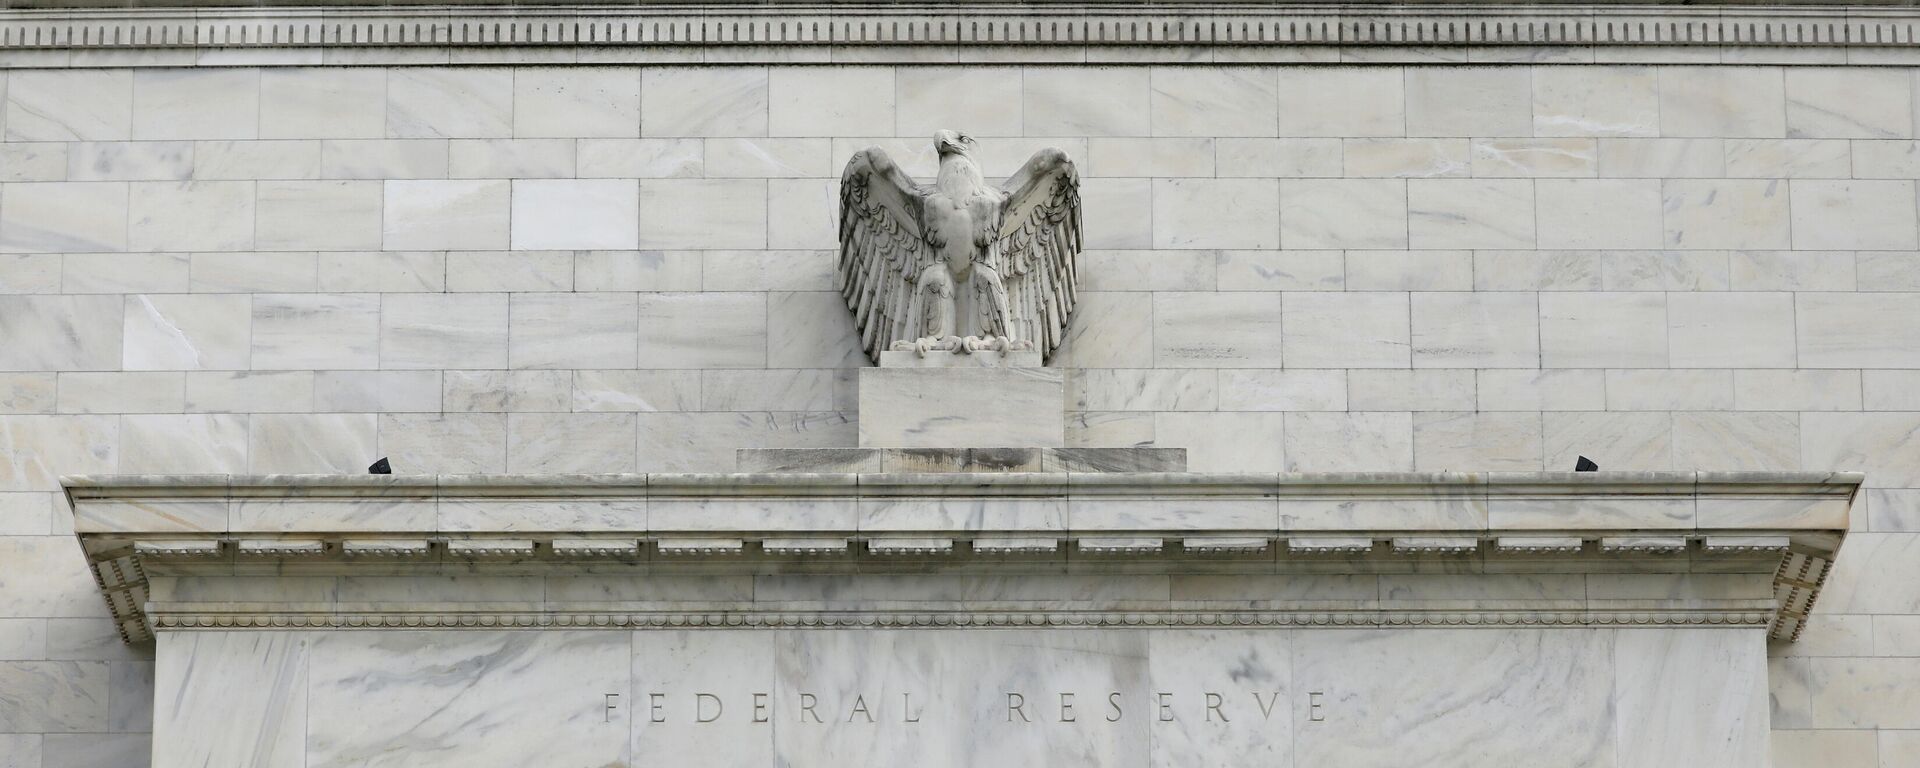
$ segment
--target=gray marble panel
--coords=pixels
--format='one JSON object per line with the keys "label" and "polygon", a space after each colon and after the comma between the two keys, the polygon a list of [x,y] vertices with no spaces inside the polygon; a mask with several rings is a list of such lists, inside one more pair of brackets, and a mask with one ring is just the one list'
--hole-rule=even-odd
{"label": "gray marble panel", "polygon": [[606,709],[604,694],[631,690],[631,641],[625,633],[582,631],[491,631],[483,632],[342,632],[317,635],[312,648],[308,706],[307,768],[339,766],[426,768],[432,766],[604,766],[629,764],[627,711]]}
{"label": "gray marble panel", "polygon": [[1767,765],[1769,721],[1765,639],[1759,633],[1719,629],[1668,629],[1652,631],[1627,630],[1614,632],[1615,697],[1618,761],[1620,766],[1681,765],[1703,768],[1762,766]]}
{"label": "gray marble panel", "polygon": [[304,768],[306,755],[307,673],[313,634],[301,632],[208,632],[163,634],[158,641],[154,723],[153,764],[156,768],[194,768],[218,765],[249,766],[253,768]]}

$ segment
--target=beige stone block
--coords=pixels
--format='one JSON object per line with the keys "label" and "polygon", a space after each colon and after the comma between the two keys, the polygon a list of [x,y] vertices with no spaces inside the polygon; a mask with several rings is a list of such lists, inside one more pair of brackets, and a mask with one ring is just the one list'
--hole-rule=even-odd
{"label": "beige stone block", "polygon": [[1786,135],[1786,102],[1782,69],[1728,66],[1678,66],[1662,69],[1660,75],[1660,101],[1661,135],[1668,137],[1782,138]]}
{"label": "beige stone block", "polygon": [[1082,405],[1087,409],[1102,411],[1213,411],[1218,405],[1218,378],[1214,370],[1181,371],[1177,370],[1089,369],[1081,377],[1085,392]]}
{"label": "beige stone block", "polygon": [[55,296],[0,296],[0,336],[8,341],[0,347],[0,370],[18,371],[27,370],[113,370],[119,368],[122,345],[122,300],[113,295]]}
{"label": "beige stone block", "polygon": [[703,140],[690,138],[674,139],[580,139],[575,143],[576,167],[574,175],[580,178],[660,178],[701,176],[703,169]]}
{"label": "beige stone block", "polygon": [[1403,136],[1406,130],[1405,80],[1401,69],[1392,67],[1286,68],[1279,69],[1279,135],[1299,137]]}
{"label": "beige stone block", "polygon": [[[1215,142],[1206,138],[1096,138],[1090,140],[1087,162],[1080,172],[1090,176],[1123,177],[1178,177],[1185,176],[1210,177],[1215,175]],[[1268,174],[1239,173],[1235,176],[1259,176]]]}
{"label": "beige stone block", "polygon": [[655,137],[768,136],[769,94],[769,76],[766,69],[758,67],[711,67],[707,68],[646,68],[641,71],[641,128],[643,136]]}
{"label": "beige stone block", "polygon": [[1778,139],[1729,139],[1724,142],[1726,157],[1726,174],[1731,177],[1756,178],[1814,178],[1843,179],[1852,177],[1850,142],[1842,140]]}
{"label": "beige stone block", "polygon": [[1475,177],[1591,177],[1596,175],[1597,161],[1596,140],[1580,138],[1540,138],[1536,139],[1475,139],[1471,141],[1471,172]]}
{"label": "beige stone block", "polygon": [[1540,414],[1531,413],[1430,412],[1413,414],[1414,467],[1415,471],[1540,471],[1542,467],[1542,426]]}
{"label": "beige stone block", "polygon": [[777,412],[769,413],[638,413],[640,453],[638,470],[651,472],[730,471],[736,467],[736,451],[741,446],[780,448],[810,448],[849,447],[856,443],[855,425],[850,414],[835,412]]}
{"label": "beige stone block", "polygon": [[514,71],[502,68],[440,68],[423,67],[390,69],[388,73],[386,116],[386,136],[390,138],[507,138],[513,135]]}
{"label": "beige stone block", "polygon": [[387,414],[379,417],[380,446],[398,474],[441,474],[496,473],[506,472],[508,417],[502,414]]}
{"label": "beige stone block", "polygon": [[1277,183],[1271,180],[1237,179],[1161,179],[1152,181],[1152,218],[1153,248],[1277,248],[1280,243],[1280,195]]}
{"label": "beige stone block", "polygon": [[769,332],[767,293],[704,292],[700,293],[654,293],[641,296],[638,303],[639,330],[638,367],[673,369],[696,368],[760,368],[768,365]]}
{"label": "beige stone block", "polygon": [[766,183],[758,180],[649,179],[639,182],[639,248],[714,248],[755,249],[764,248],[766,243]]}
{"label": "beige stone block", "polygon": [[448,142],[448,176],[452,178],[493,178],[538,179],[571,178],[577,171],[576,141],[571,139],[455,139]]}
{"label": "beige stone block", "polygon": [[1607,409],[1617,411],[1725,410],[1733,408],[1733,388],[1731,371],[1720,370],[1678,369],[1626,369],[1606,371]]}
{"label": "beige stone block", "polygon": [[1373,249],[1406,248],[1408,239],[1406,183],[1397,180],[1337,179],[1290,179],[1280,182],[1280,240],[1287,249]]}
{"label": "beige stone block", "polygon": [[1068,413],[1066,437],[1069,447],[1128,447],[1151,445],[1154,441],[1154,423],[1157,418],[1184,414],[1161,414],[1141,412]]}
{"label": "beige stone block", "polygon": [[630,68],[524,67],[513,71],[513,135],[520,137],[638,137],[640,129],[640,70]]}
{"label": "beige stone block", "polygon": [[512,371],[446,371],[442,376],[444,409],[449,412],[537,412],[570,411],[572,374],[566,371],[516,370]]}
{"label": "beige stone block", "polygon": [[637,182],[630,180],[513,180],[512,187],[511,247],[515,250],[576,250],[632,248],[639,238],[639,190]]}
{"label": "beige stone block", "polygon": [[5,96],[5,135],[7,141],[123,141],[132,137],[133,73],[129,70],[59,69],[18,70],[9,74]]}
{"label": "beige stone block", "polygon": [[1476,400],[1474,371],[1468,370],[1424,370],[1386,369],[1386,370],[1349,370],[1348,407],[1356,411],[1456,411],[1473,409]]}
{"label": "beige stone block", "polygon": [[1598,169],[1600,177],[1619,178],[1716,178],[1725,174],[1725,158],[1723,140],[1716,138],[1602,138],[1597,141],[1599,156]]}
{"label": "beige stone block", "polygon": [[396,369],[437,369],[461,367],[505,368],[508,363],[508,297],[504,294],[395,294],[382,297],[380,319],[380,367]]}
{"label": "beige stone block", "polygon": [[385,137],[387,72],[380,68],[271,68],[260,71],[260,137],[264,139],[300,138],[311,139],[377,139]]}
{"label": "beige stone block", "polygon": [[267,474],[292,473],[337,473],[360,474],[377,458],[377,417],[372,414],[254,414],[248,418],[248,472]]}
{"label": "beige stone block", "polygon": [[1463,250],[1433,251],[1406,251],[1398,250],[1364,251],[1347,251],[1345,285],[1349,290],[1366,291],[1467,291],[1473,288],[1473,252]]}
{"label": "beige stone block", "polygon": [[1802,138],[1888,139],[1913,137],[1913,88],[1910,72],[1905,70],[1849,67],[1788,67],[1784,73],[1787,136]]}
{"label": "beige stone block", "polygon": [[449,176],[449,141],[433,139],[412,139],[408,140],[322,140],[321,145],[321,177],[333,179],[443,179]]}
{"label": "beige stone block", "polygon": [[1337,177],[1342,175],[1342,142],[1333,138],[1222,138],[1212,140],[1217,175],[1221,177]]}
{"label": "beige stone block", "polygon": [[58,412],[63,413],[177,413],[184,408],[184,376],[176,372],[68,372],[59,374],[58,393]]}
{"label": "beige stone block", "polygon": [[[710,370],[698,372],[699,411],[818,411],[833,410],[835,403],[836,376],[834,371],[823,369],[787,369],[783,370]],[[677,378],[692,372],[676,371],[647,371],[642,373]]]}
{"label": "beige stone block", "polygon": [[204,139],[258,139],[260,82],[260,70],[247,68],[209,68],[141,69],[133,72],[132,93],[132,138],[136,140]]}
{"label": "beige stone block", "polygon": [[126,250],[128,239],[128,184],[117,183],[35,183],[9,184],[0,190],[0,249],[10,253],[33,252],[93,252]]}
{"label": "beige stone block", "polygon": [[1526,136],[1532,134],[1532,99],[1529,69],[1516,67],[1436,67],[1406,69],[1406,133],[1410,136],[1449,136],[1472,137]]}
{"label": "beige stone block", "polygon": [[1283,431],[1285,415],[1278,413],[1161,413],[1153,414],[1153,446],[1161,448],[1184,448],[1187,452],[1188,470],[1194,472],[1277,472],[1285,468]]}
{"label": "beige stone block", "polygon": [[[836,289],[835,264],[838,255],[837,251],[704,251],[699,253],[703,260],[703,288],[708,291],[823,291]],[[1083,254],[1082,267],[1086,264]]]}
{"label": "beige stone block", "polygon": [[829,154],[831,142],[824,138],[717,138],[704,141],[704,175],[710,178],[812,178],[827,177],[835,174],[834,159]]}
{"label": "beige stone block", "polygon": [[838,182],[821,179],[768,179],[767,184],[767,247],[779,249],[838,249]]}
{"label": "beige stone block", "polygon": [[0,414],[18,414],[51,413],[56,409],[56,378],[52,372],[44,373],[0,373]]}
{"label": "beige stone block", "polygon": [[1603,372],[1598,370],[1561,369],[1555,370],[1477,370],[1478,409],[1482,411],[1597,411],[1605,409],[1605,386]]}
{"label": "beige stone block", "polygon": [[575,257],[572,251],[475,251],[445,253],[444,266],[446,290],[456,292],[533,292],[574,290],[572,276]]}
{"label": "beige stone block", "polygon": [[322,412],[438,412],[442,411],[443,375],[441,371],[330,371],[314,373],[313,409]]}
{"label": "beige stone block", "polygon": [[1786,182],[1777,180],[1718,180],[1668,179],[1663,182],[1664,245],[1670,248],[1693,249],[1789,249],[1791,230]]}
{"label": "beige stone block", "polygon": [[1527,179],[1413,179],[1408,181],[1409,247],[1427,249],[1470,248],[1535,248],[1534,181]]}
{"label": "beige stone block", "polygon": [[1916,233],[1915,199],[1913,183],[1909,181],[1820,181],[1796,180],[1791,183],[1793,248],[1800,250],[1912,250],[1920,247],[1920,234]]}
{"label": "beige stone block", "polygon": [[1540,299],[1541,366],[1552,368],[1659,368],[1668,365],[1666,294],[1657,293],[1541,293]]}
{"label": "beige stone block", "polygon": [[[870,364],[855,333],[851,314],[838,292],[780,291],[766,294],[765,332],[767,368],[803,368],[812,367],[857,368]],[[1077,318],[1110,315],[1115,311],[1100,298],[1122,294],[1082,293],[1076,308],[1076,320],[1069,330],[1065,344],[1072,344],[1077,331],[1084,328]],[[1147,299],[1141,294],[1138,310],[1142,315],[1133,319],[1142,334],[1147,333]],[[1151,347],[1139,343],[1138,356],[1141,366],[1150,365]],[[1065,365],[1065,346],[1054,356],[1054,365]]]}
{"label": "beige stone block", "polygon": [[[1855,254],[1850,251],[1735,251],[1729,254],[1729,287],[1733,290],[1760,291],[1852,291],[1856,289],[1855,271],[1856,263]],[[1900,254],[1904,258],[1911,258],[1906,254]]]}
{"label": "beige stone block", "polygon": [[256,370],[299,369],[369,369],[378,367],[380,298],[371,294],[255,294],[252,299],[251,365]]}
{"label": "beige stone block", "polygon": [[90,750],[116,739],[92,734],[73,741],[62,737],[65,732],[104,732],[108,724],[109,666],[106,662],[0,661],[0,681],[13,695],[0,709],[0,725],[12,732],[54,732],[42,738],[34,766],[59,765],[85,765],[90,763],[69,761],[70,754],[81,761],[97,759],[140,759],[138,753]]}
{"label": "beige stone block", "polygon": [[[1888,588],[1893,585],[1912,585],[1914,576],[1920,571],[1920,559],[1914,556],[1920,549],[1920,536],[1910,533],[1882,533],[1854,530],[1847,537],[1848,559],[1835,561],[1819,608],[1821,613],[1860,614],[1876,614],[1876,651],[1880,639],[1903,640],[1899,635],[1885,631],[1902,629],[1900,620],[1913,615],[1915,605],[1920,599],[1911,588]],[[1897,644],[1885,649],[1897,653],[1902,649]]]}
{"label": "beige stone block", "polygon": [[1787,471],[1800,469],[1799,415],[1791,413],[1723,413],[1674,413],[1673,418],[1673,453],[1675,466],[1684,469],[1739,471]]}
{"label": "beige stone block", "polygon": [[702,264],[699,253],[687,251],[583,251],[576,254],[573,283],[578,291],[687,291],[700,289]]}
{"label": "beige stone block", "polygon": [[1288,366],[1296,368],[1404,368],[1410,366],[1410,323],[1408,294],[1393,292],[1305,292],[1287,295],[1282,302],[1283,312],[1284,356]]}
{"label": "beige stone block", "polygon": [[190,263],[190,290],[197,293],[285,293],[317,291],[316,254],[309,252],[212,252],[191,254]]}
{"label": "beige stone block", "polygon": [[1854,178],[1873,179],[1911,179],[1920,177],[1920,142],[1901,140],[1852,140],[1850,145]]}
{"label": "beige stone block", "polygon": [[1271,369],[1241,369],[1218,371],[1218,404],[1221,411],[1347,411],[1348,372],[1343,370]]}
{"label": "beige stone block", "polygon": [[623,293],[524,293],[511,295],[510,318],[509,362],[511,368],[612,368],[633,367],[636,361],[637,327],[636,295]]}
{"label": "beige stone block", "polygon": [[1809,368],[1920,368],[1920,327],[1893,319],[1920,317],[1920,294],[1830,293],[1805,293],[1795,295],[1798,365]]}
{"label": "beige stone block", "polygon": [[1869,487],[1910,487],[1920,484],[1920,443],[1915,434],[1920,428],[1920,417],[1912,413],[1838,413],[1804,412],[1801,416],[1803,466],[1808,469],[1841,469],[1866,472]]}
{"label": "beige stone block", "polygon": [[859,379],[859,446],[865,448],[935,448],[965,446],[994,447],[1058,447],[1064,445],[1064,385],[1058,368],[998,368],[970,367],[964,368],[862,368]]}
{"label": "beige stone block", "polygon": [[1031,135],[1052,136],[1150,136],[1150,69],[1129,67],[1071,67],[1047,66],[1027,68],[1023,74],[1023,114],[1025,130]]}
{"label": "beige stone block", "polygon": [[1538,298],[1530,293],[1487,292],[1438,292],[1411,294],[1411,323],[1412,365],[1417,368],[1530,368],[1540,365],[1540,331]]}
{"label": "beige stone block", "polygon": [[202,141],[193,143],[193,177],[198,180],[313,179],[320,178],[322,146],[318,140],[285,140],[267,141],[246,140],[242,141]]}
{"label": "beige stone block", "polygon": [[1796,362],[1794,296],[1786,293],[1672,293],[1667,299],[1669,353],[1671,365],[1700,368],[1792,368]]}
{"label": "beige stone block", "polygon": [[0,294],[58,293],[61,289],[64,258],[60,253],[45,254],[0,254]]}
{"label": "beige stone block", "polygon": [[1359,412],[1337,413],[1296,412],[1285,414],[1285,472],[1411,471],[1413,467],[1412,415],[1408,413]]}
{"label": "beige stone block", "polygon": [[146,253],[140,254],[108,253],[104,254],[66,254],[60,257],[61,271],[58,286],[48,292],[81,293],[136,293],[140,292],[177,293],[188,291],[190,256],[182,253]]}
{"label": "beige stone block", "polygon": [[[1860,372],[1864,410],[1871,411],[1920,411],[1920,371],[1910,370],[1869,370]],[[1849,372],[1834,371],[1825,373],[1841,374]],[[1861,410],[1861,408],[1849,409],[1825,409],[1830,410]],[[1819,409],[1800,409],[1805,410],[1823,410]]]}
{"label": "beige stone block", "polygon": [[1771,753],[1773,765],[1785,768],[1879,768],[1883,765],[1877,758],[1876,732],[1869,730],[1777,730],[1771,730]]}
{"label": "beige stone block", "polygon": [[256,246],[263,250],[376,250],[380,248],[382,235],[382,184],[370,181],[261,181],[256,184],[255,223]]}
{"label": "beige stone block", "polygon": [[1822,728],[1864,728],[1909,729],[1920,728],[1920,661],[1912,658],[1869,659],[1865,658],[1840,659],[1812,659],[1813,684],[1811,705],[1814,715],[1814,726]]}
{"label": "beige stone block", "polygon": [[816,136],[859,135],[896,122],[896,84],[894,68],[856,66],[827,68],[775,68],[768,75],[767,136]]}
{"label": "beige stone block", "polygon": [[1183,68],[1162,67],[1151,70],[1152,133],[1157,136],[1256,137],[1277,135],[1277,81],[1274,69],[1265,67],[1231,68]]}
{"label": "beige stone block", "polygon": [[70,144],[68,150],[68,162],[65,167],[65,181],[186,180],[194,176],[195,142],[179,141],[149,142],[87,142]]}
{"label": "beige stone block", "polygon": [[1289,290],[1342,290],[1345,283],[1345,259],[1342,251],[1251,250],[1225,250],[1215,253],[1216,289],[1223,292],[1247,290],[1262,291]]}
{"label": "beige stone block", "polygon": [[1651,179],[1543,179],[1535,182],[1538,245],[1542,248],[1570,249],[1599,248],[1650,249],[1660,247],[1662,232],[1662,200],[1659,182]]}
{"label": "beige stone block", "polygon": [[393,250],[503,249],[507,247],[510,226],[511,182],[503,180],[464,181],[386,181],[384,187],[383,248]]}
{"label": "beige stone block", "polygon": [[253,182],[228,181],[186,182],[137,182],[129,185],[127,237],[129,250],[162,251],[228,251],[251,250],[254,246],[255,191]]}
{"label": "beige stone block", "polygon": [[1539,66],[1531,69],[1533,136],[1556,136],[1652,137],[1659,135],[1658,69],[1650,67],[1587,66]]}
{"label": "beige stone block", "polygon": [[1729,288],[1729,254],[1722,251],[1605,251],[1599,253],[1603,289],[1610,291],[1723,291]]}
{"label": "beige stone block", "polygon": [[[1093,291],[1123,290],[1132,291],[1154,290],[1167,291],[1214,291],[1217,253],[1206,251],[1092,250],[1083,252],[1077,257],[1078,289]],[[830,255],[824,268],[830,273],[832,268]]]}
{"label": "beige stone block", "polygon": [[898,107],[896,135],[929,137],[941,129],[959,130],[978,137],[1022,135],[1023,71],[1017,67],[975,66],[961,67],[914,67],[898,69],[895,75]]}
{"label": "beige stone block", "polygon": [[245,369],[249,367],[252,303],[248,296],[237,294],[209,294],[205,295],[130,295],[125,297],[122,366],[128,370],[172,370]]}
{"label": "beige stone block", "polygon": [[674,370],[580,370],[572,373],[572,410],[579,412],[644,412],[701,410],[702,372]]}
{"label": "beige stone block", "polygon": [[[1154,364],[1154,297],[1136,292],[1085,292],[1073,306],[1073,322],[1068,327],[1068,336],[1054,352],[1051,365],[1065,369],[1150,369]],[[831,296],[831,303],[822,299],[822,311],[837,311],[840,317],[846,317],[845,304],[836,294],[816,294],[816,296]],[[780,317],[776,312],[774,328],[781,328]],[[852,322],[843,320],[851,335]],[[781,344],[770,344],[770,349],[782,349]]]}
{"label": "beige stone block", "polygon": [[1743,411],[1831,411],[1862,410],[1864,388],[1860,371],[1786,370],[1743,370],[1734,372],[1734,408]]}
{"label": "beige stone block", "polygon": [[[19,415],[0,417],[0,450],[11,459],[0,463],[0,491],[58,491],[58,477],[68,474],[110,473],[118,470],[119,418],[114,416],[88,415],[65,415],[59,416]],[[82,608],[83,602],[59,603],[59,591],[29,582],[24,584],[16,583],[15,589],[26,590],[9,596],[6,589],[0,586],[0,604],[14,605],[8,597],[49,601],[34,610],[21,612],[30,615],[57,615]],[[19,569],[14,573],[33,573],[32,569]],[[7,539],[0,538],[0,548],[4,548]],[[89,580],[83,577],[78,582],[84,584]]]}
{"label": "beige stone block", "polygon": [[[1142,249],[1154,247],[1154,180],[1138,179],[1087,178],[1082,180],[1081,189],[1083,225],[1085,240],[1084,247],[1104,249]],[[1277,220],[1277,188],[1272,195],[1274,203],[1271,216]]]}
{"label": "beige stone block", "polygon": [[1860,252],[1857,256],[1856,275],[1860,289],[1867,291],[1890,291],[1903,292],[1920,291],[1920,254],[1909,252]]}
{"label": "beige stone block", "polygon": [[1671,414],[1663,412],[1632,413],[1628,412],[1591,413],[1575,412],[1550,412],[1542,414],[1545,468],[1556,471],[1573,470],[1578,456],[1585,456],[1595,461],[1604,470],[1665,470],[1673,468]]}
{"label": "beige stone block", "polygon": [[185,374],[185,395],[184,410],[191,413],[307,412],[316,409],[315,374],[309,371],[193,371]]}
{"label": "beige stone block", "polygon": [[1154,294],[1152,339],[1155,365],[1162,367],[1230,368],[1234,367],[1273,368],[1281,366],[1282,356],[1282,299],[1279,293],[1199,293],[1168,292]]}
{"label": "beige stone block", "polygon": [[121,471],[131,473],[244,473],[248,470],[249,416],[213,414],[209,415],[156,415],[123,417],[121,425]]}
{"label": "beige stone block", "polygon": [[11,182],[44,181],[59,181],[68,179],[69,157],[69,145],[55,142],[35,142],[0,145],[0,181]]}
{"label": "beige stone block", "polygon": [[1391,177],[1414,178],[1464,177],[1472,174],[1473,168],[1468,139],[1426,139],[1378,138],[1374,139],[1347,139],[1343,141],[1344,175],[1352,177]]}

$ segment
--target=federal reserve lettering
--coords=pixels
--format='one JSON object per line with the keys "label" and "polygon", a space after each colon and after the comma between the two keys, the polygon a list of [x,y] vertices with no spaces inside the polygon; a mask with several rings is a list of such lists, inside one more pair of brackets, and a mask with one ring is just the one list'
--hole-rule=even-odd
{"label": "federal reserve lettering", "polygon": [[[656,724],[706,724],[724,722],[830,724],[915,724],[953,717],[976,719],[985,713],[998,721],[1013,723],[1074,723],[1095,718],[1112,723],[1140,717],[1166,722],[1190,718],[1207,722],[1230,723],[1246,720],[1267,721],[1283,715],[1286,693],[1278,690],[1227,690],[1192,692],[1054,692],[1004,691],[993,713],[953,711],[964,702],[912,692],[856,693],[840,699],[810,692],[736,694],[648,692],[641,701],[644,722]],[[1308,722],[1324,722],[1328,717],[1326,692],[1312,691],[1298,695],[1301,718]],[[603,694],[610,721],[620,705],[620,694]]]}

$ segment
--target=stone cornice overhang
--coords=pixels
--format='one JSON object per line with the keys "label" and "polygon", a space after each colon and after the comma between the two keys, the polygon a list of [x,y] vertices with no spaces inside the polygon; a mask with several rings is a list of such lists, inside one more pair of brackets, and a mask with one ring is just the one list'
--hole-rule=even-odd
{"label": "stone cornice overhang", "polygon": [[1746,4],[1219,3],[764,3],[361,5],[35,8],[0,10],[0,67],[512,63],[671,63],[1198,62],[1487,61],[1890,64],[1920,62],[1920,12],[1911,3],[1798,5]]}
{"label": "stone cornice overhang", "polygon": [[[702,474],[510,476],[85,476],[64,478],[78,539],[127,640],[148,641],[155,628],[426,626],[676,626],[687,624],[767,626],[917,626],[925,622],[1115,624],[1731,624],[1767,627],[1775,638],[1797,638],[1844,536],[1861,475],[1848,473],[1132,474]],[[1476,607],[1440,614],[1383,610],[1108,614],[800,615],[714,609],[663,615],[520,611],[347,612],[328,610],[209,613],[156,611],[149,601],[149,572],[279,575],[415,575],[450,569],[460,573],[524,573],[568,569],[633,575],[904,573],[1377,573],[1418,571],[1423,563],[1440,572],[1460,569],[1658,572],[1773,571],[1774,599],[1765,605],[1729,604],[1712,610],[1651,608],[1597,612],[1586,606],[1509,610]]]}

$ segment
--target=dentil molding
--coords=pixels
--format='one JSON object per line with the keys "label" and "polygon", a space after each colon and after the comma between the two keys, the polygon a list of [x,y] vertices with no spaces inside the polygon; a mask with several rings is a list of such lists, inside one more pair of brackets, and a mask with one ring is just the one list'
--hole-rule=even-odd
{"label": "dentil molding", "polygon": [[641,4],[580,5],[478,4],[436,6],[319,5],[296,7],[61,8],[0,10],[0,66],[120,66],[501,63],[941,62],[1040,62],[1459,61],[1478,60],[1890,63],[1914,61],[1920,10],[1909,5],[1329,3],[977,3],[946,5],[862,1],[841,3]]}

